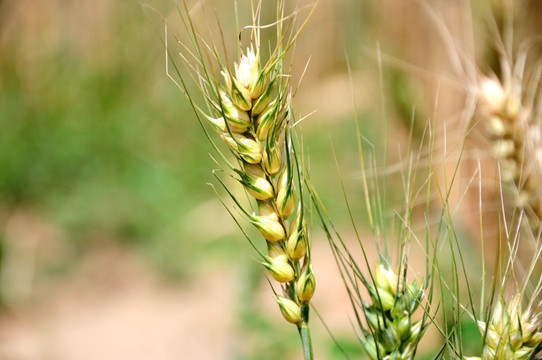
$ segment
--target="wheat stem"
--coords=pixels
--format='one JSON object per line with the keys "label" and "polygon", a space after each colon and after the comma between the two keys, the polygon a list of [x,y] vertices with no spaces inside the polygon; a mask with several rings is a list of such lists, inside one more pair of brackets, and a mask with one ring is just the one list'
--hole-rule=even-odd
{"label": "wheat stem", "polygon": [[300,335],[305,360],[313,360],[313,356],[312,343],[310,333],[308,326],[308,324],[304,323],[303,323],[297,327]]}

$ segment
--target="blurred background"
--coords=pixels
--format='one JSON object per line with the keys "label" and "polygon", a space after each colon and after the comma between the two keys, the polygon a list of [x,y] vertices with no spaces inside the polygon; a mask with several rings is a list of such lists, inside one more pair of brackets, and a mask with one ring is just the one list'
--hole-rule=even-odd
{"label": "blurred background", "polygon": [[[296,330],[281,318],[260,266],[252,259],[254,254],[208,184],[213,181],[211,149],[184,96],[166,76],[162,16],[167,17],[171,32],[181,34],[182,26],[173,0],[132,1],[0,0],[0,360],[67,359],[299,359],[300,351]],[[474,59],[492,59],[487,29],[502,9],[487,2],[445,1],[383,0],[321,0],[296,46],[293,75],[297,81],[310,58],[309,65],[293,104],[298,118],[317,111],[301,124],[314,185],[346,238],[353,237],[337,175],[336,156],[357,223],[365,225],[354,116],[359,118],[363,136],[375,146],[378,160],[384,159],[383,149],[387,149],[387,162],[400,165],[401,155],[408,143],[410,122],[414,118],[413,138],[421,137],[426,120],[434,116],[459,124],[465,83],[442,80],[454,76],[448,51],[437,29],[443,25],[469,50]],[[318,285],[314,304],[351,357],[362,357],[350,322],[352,313],[324,236],[317,226],[313,232],[313,260]],[[212,20],[218,15],[226,37],[236,40],[235,11],[230,0],[209,0],[204,3]],[[344,358],[317,317],[312,315],[315,350],[318,359]],[[530,32],[540,18],[540,1],[525,1],[523,31]],[[388,192],[385,207],[391,212],[401,207],[403,190]],[[240,24],[249,24],[248,0],[238,0]],[[402,189],[400,171],[390,175],[389,188]],[[383,54],[382,70],[378,65],[378,46]],[[263,15],[272,22],[273,10]],[[464,129],[455,127],[459,140]],[[453,145],[454,130],[447,135]]]}

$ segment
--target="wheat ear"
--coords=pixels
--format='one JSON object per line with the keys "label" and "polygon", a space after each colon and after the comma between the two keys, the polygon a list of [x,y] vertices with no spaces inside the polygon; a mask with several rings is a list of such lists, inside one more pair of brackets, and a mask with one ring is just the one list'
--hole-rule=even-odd
{"label": "wheat ear", "polygon": [[542,131],[539,110],[536,105],[539,100],[538,89],[540,85],[540,67],[532,76],[529,83],[525,83],[521,71],[524,65],[520,63],[515,67],[521,70],[510,68],[502,73],[509,74],[502,82],[495,77],[483,77],[479,84],[479,100],[478,114],[485,126],[491,142],[494,156],[499,163],[501,178],[504,184],[508,184],[515,196],[515,204],[520,210],[524,210],[529,220],[531,228],[535,234],[540,229],[542,216]]}
{"label": "wheat ear", "polygon": [[268,252],[262,264],[276,281],[283,284],[283,294],[274,296],[284,318],[289,322],[297,325],[301,332],[308,332],[308,304],[315,290],[315,281],[309,256],[307,256],[308,240],[302,202],[296,201],[295,172],[289,129],[291,121],[290,110],[290,96],[287,92],[287,82],[279,78],[281,67],[268,67],[261,70],[259,66],[259,50],[249,47],[236,66],[234,75],[224,68],[223,73],[227,92],[220,93],[221,99],[215,106],[217,111],[223,115],[225,126],[216,129],[237,157],[241,166],[235,170],[241,183],[257,204],[258,213],[249,217],[250,221],[267,241]]}
{"label": "wheat ear", "polygon": [[485,360],[497,360],[506,359],[521,360],[532,359],[535,354],[541,349],[542,335],[542,313],[533,313],[529,310],[522,312],[521,303],[521,295],[517,294],[508,302],[505,301],[504,296],[500,296],[497,302],[495,303],[491,317],[488,322],[478,321],[478,327],[485,340],[481,357],[468,357],[467,359],[474,360],[478,359]]}
{"label": "wheat ear", "polygon": [[408,360],[413,359],[417,345],[425,329],[423,319],[413,322],[412,317],[424,295],[423,289],[416,281],[406,284],[401,279],[392,269],[382,263],[378,263],[374,275],[374,285],[367,286],[371,299],[371,304],[363,303],[365,317],[367,321],[367,329],[363,329],[364,336],[361,343],[372,360],[387,359],[397,359]]}
{"label": "wheat ear", "polygon": [[[310,250],[303,200],[296,189],[296,184],[303,184],[303,176],[292,141],[292,123],[290,74],[285,73],[283,63],[286,52],[291,48],[300,30],[290,33],[288,38],[283,32],[284,1],[278,1],[277,45],[265,63],[261,63],[259,15],[261,7],[259,3],[253,17],[255,23],[251,26],[250,44],[231,69],[227,62],[222,61],[213,43],[198,46],[201,41],[188,16],[185,23],[192,34],[196,50],[189,53],[195,58],[195,65],[183,56],[186,68],[192,71],[201,92],[206,100],[209,111],[204,111],[193,102],[183,81],[181,87],[189,98],[198,116],[204,119],[218,134],[237,159],[237,163],[233,165],[223,156],[224,163],[229,166],[233,176],[242,184],[251,199],[253,211],[242,206],[225,183],[221,182],[245,218],[258,230],[266,241],[267,252],[263,253],[250,241],[263,259],[261,263],[268,271],[271,277],[279,283],[282,291],[279,295],[273,288],[275,299],[284,318],[297,326],[301,337],[305,359],[312,359],[312,346],[308,327],[309,315],[309,303],[315,291],[315,279],[311,265]],[[221,77],[208,69],[219,66]],[[203,48],[211,49],[211,53],[203,55]],[[206,65],[209,58],[216,62]]]}
{"label": "wheat ear", "polygon": [[[220,135],[238,158],[241,165],[236,171],[240,181],[257,204],[259,214],[250,216],[250,221],[267,241],[268,253],[263,264],[275,280],[285,285],[285,296],[277,296],[277,302],[286,319],[290,322],[301,325],[306,323],[300,307],[306,307],[314,292],[315,283],[310,263],[310,257],[306,256],[308,247],[307,230],[303,212],[303,204],[296,199],[295,172],[295,160],[291,151],[291,141],[288,128],[291,123],[289,97],[287,93],[287,81],[279,80],[280,68],[259,70],[259,52],[249,47],[235,66],[235,74],[229,73],[227,69],[223,70],[227,92],[221,94],[221,100],[216,109],[225,116],[225,131],[217,129]],[[244,118],[248,119],[247,126],[232,132],[232,125]],[[237,114],[233,120],[231,114]]]}

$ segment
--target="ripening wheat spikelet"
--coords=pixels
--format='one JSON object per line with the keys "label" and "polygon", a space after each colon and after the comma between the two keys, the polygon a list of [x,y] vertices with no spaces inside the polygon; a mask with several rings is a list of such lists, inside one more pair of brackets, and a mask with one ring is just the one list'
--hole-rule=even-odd
{"label": "ripening wheat spikelet", "polygon": [[[206,101],[207,111],[193,101],[182,77],[180,87],[190,100],[198,116],[204,119],[215,130],[237,160],[234,165],[219,151],[230,173],[245,189],[252,200],[250,206],[243,206],[224,182],[219,179],[243,216],[262,234],[267,246],[267,253],[262,253],[253,245],[263,259],[262,264],[280,285],[282,290],[280,294],[275,293],[275,299],[284,318],[289,322],[297,325],[302,341],[305,358],[313,358],[308,327],[309,303],[315,290],[315,281],[311,264],[309,242],[302,196],[298,196],[297,184],[302,184],[302,173],[292,141],[293,114],[290,105],[292,94],[290,87],[290,75],[285,71],[284,57],[293,44],[300,30],[285,35],[283,31],[285,1],[279,1],[277,11],[279,18],[275,25],[277,32],[277,44],[266,61],[262,61],[261,51],[259,18],[261,2],[255,8],[251,1],[254,22],[250,27],[250,44],[240,51],[240,57],[232,69],[227,60],[222,59],[214,43],[210,44],[205,43],[194,28],[189,15],[183,18],[195,49],[187,52],[189,56],[181,55],[186,67],[191,73]],[[214,67],[218,67],[221,75],[215,75]]]}

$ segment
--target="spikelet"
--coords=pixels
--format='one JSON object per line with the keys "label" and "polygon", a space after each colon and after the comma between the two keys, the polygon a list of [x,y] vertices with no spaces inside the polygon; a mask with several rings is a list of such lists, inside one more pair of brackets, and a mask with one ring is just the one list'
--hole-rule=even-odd
{"label": "spikelet", "polygon": [[263,141],[267,139],[270,132],[274,130],[277,120],[280,103],[274,100],[262,113],[258,115],[257,120],[256,118],[257,128],[256,135],[259,140]]}
{"label": "spikelet", "polygon": [[244,110],[235,105],[232,101],[226,94],[221,91],[220,94],[220,105],[219,109],[221,113],[223,113],[228,125],[237,129],[240,134],[248,130],[251,125],[251,120],[249,114]]}
{"label": "spikelet", "polygon": [[266,267],[274,279],[281,283],[286,283],[294,281],[296,277],[295,272],[292,266],[286,257],[279,257],[281,256],[275,258],[267,257],[265,262],[261,264]]}
{"label": "spikelet", "polygon": [[246,190],[257,200],[266,200],[274,198],[274,189],[271,183],[267,179],[264,171],[259,164],[250,164],[248,163],[244,165],[244,171],[237,171],[241,179],[241,183],[245,186]]}
{"label": "spikelet", "polygon": [[234,136],[233,137],[228,134],[222,134],[221,137],[226,143],[241,159],[250,164],[259,164],[262,159],[261,148],[258,142],[248,137],[242,135]]}
{"label": "spikelet", "polygon": [[288,218],[294,212],[295,202],[296,200],[295,191],[290,173],[286,168],[281,174],[278,179],[277,186],[276,206],[278,212],[282,218]]}
{"label": "spikelet", "polygon": [[296,291],[297,297],[300,303],[304,304],[308,303],[314,294],[316,285],[313,271],[311,265],[305,265],[301,273],[301,275],[297,281],[296,286]]}
{"label": "spikelet", "polygon": [[302,316],[300,307],[297,303],[287,298],[276,296],[276,301],[279,306],[281,312],[285,319],[289,322],[295,324],[299,324],[302,320]]}
{"label": "spikelet", "polygon": [[292,260],[298,260],[304,257],[307,249],[306,228],[305,222],[301,218],[299,213],[291,224],[289,231],[289,235],[286,246],[288,255]]}
{"label": "spikelet", "polygon": [[273,177],[279,173],[283,169],[282,148],[281,144],[274,144],[270,147],[266,147],[263,151],[262,161],[265,168],[268,174]]}

